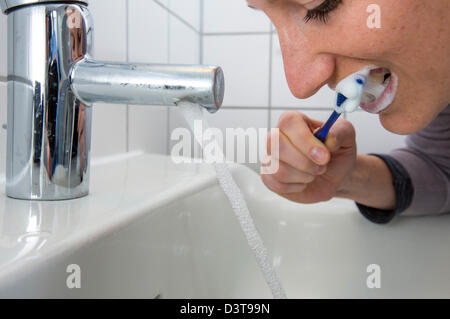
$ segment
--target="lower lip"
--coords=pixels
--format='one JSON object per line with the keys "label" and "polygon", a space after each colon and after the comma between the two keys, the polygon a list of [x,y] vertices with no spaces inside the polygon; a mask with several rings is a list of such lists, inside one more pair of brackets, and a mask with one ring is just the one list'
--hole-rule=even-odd
{"label": "lower lip", "polygon": [[390,80],[386,88],[383,92],[375,101],[368,103],[361,103],[361,108],[369,113],[378,114],[384,111],[391,105],[395,98],[397,92],[398,84],[398,77],[392,72]]}

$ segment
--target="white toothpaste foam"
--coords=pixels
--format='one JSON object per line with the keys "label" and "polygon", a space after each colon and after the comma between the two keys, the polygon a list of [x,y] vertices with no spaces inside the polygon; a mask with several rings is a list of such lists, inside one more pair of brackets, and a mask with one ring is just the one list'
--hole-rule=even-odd
{"label": "white toothpaste foam", "polygon": [[370,73],[370,69],[367,68],[352,74],[340,81],[336,88],[336,97],[340,94],[344,95],[347,99],[340,106],[336,105],[334,110],[338,113],[349,112],[353,112],[360,106],[362,97],[364,92],[364,87],[367,83],[367,79]]}

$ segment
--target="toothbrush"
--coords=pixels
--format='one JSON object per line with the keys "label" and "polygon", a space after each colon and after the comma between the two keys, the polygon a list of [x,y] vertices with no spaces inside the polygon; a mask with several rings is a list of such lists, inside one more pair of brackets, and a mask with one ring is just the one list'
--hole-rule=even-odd
{"label": "toothbrush", "polygon": [[335,109],[327,121],[314,135],[319,140],[324,143],[331,128],[343,112],[353,112],[359,107],[367,80],[368,73],[367,69],[351,75],[341,81],[338,85],[336,89],[337,92],[336,105]]}
{"label": "toothbrush", "polygon": [[[331,128],[338,119],[342,113],[343,112],[337,112],[335,109],[327,121],[314,135],[319,140],[324,143]],[[336,105],[338,106],[336,107],[342,107],[341,106],[347,99],[345,96],[340,93],[338,93],[337,101]]]}

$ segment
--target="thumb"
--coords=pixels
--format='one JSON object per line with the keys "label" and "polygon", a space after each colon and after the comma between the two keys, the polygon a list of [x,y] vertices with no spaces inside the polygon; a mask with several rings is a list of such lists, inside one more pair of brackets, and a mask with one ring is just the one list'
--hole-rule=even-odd
{"label": "thumb", "polygon": [[338,120],[332,127],[326,140],[325,144],[331,153],[338,151],[341,148],[350,148],[356,146],[356,140],[355,142],[356,135],[355,130],[353,126],[350,121],[344,120]]}

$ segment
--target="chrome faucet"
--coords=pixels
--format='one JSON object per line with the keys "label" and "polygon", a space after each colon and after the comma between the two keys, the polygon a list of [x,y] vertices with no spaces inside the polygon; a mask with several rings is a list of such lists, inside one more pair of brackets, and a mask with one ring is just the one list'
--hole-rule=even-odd
{"label": "chrome faucet", "polygon": [[87,1],[33,0],[0,0],[1,10],[7,15],[8,35],[8,96],[6,194],[14,198],[33,200],[58,200],[78,198],[87,195],[89,191],[89,172],[91,137],[92,104],[98,102],[176,106],[181,100],[200,104],[212,113],[218,110],[222,104],[224,92],[224,79],[221,67],[194,65],[166,65],[101,62],[91,58],[93,27]]}

